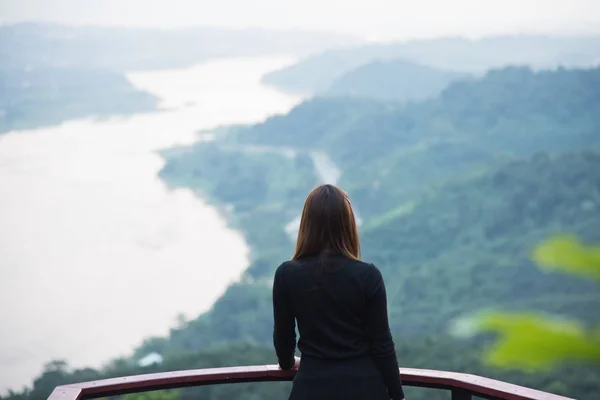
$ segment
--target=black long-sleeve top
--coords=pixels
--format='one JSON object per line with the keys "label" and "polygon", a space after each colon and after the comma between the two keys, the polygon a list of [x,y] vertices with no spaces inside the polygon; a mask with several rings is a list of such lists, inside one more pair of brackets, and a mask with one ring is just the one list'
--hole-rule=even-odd
{"label": "black long-sleeve top", "polygon": [[284,262],[276,270],[273,286],[274,332],[274,344],[280,367],[285,370],[293,368],[296,343],[296,320],[298,324],[299,337],[298,347],[303,357],[339,360],[368,356],[372,357],[381,373],[391,398],[395,400],[404,398],[393,339],[389,327],[385,284],[380,271],[373,265],[335,254],[324,257],[317,256]]}

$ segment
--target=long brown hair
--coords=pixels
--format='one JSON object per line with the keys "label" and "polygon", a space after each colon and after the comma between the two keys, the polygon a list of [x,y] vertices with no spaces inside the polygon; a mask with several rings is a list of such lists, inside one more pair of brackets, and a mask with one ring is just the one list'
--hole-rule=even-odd
{"label": "long brown hair", "polygon": [[338,253],[354,259],[360,259],[360,247],[358,231],[354,214],[351,204],[345,192],[335,186],[327,184],[316,187],[309,195],[305,202],[301,218],[295,253],[292,258],[297,259],[302,257],[315,255],[325,252]]}

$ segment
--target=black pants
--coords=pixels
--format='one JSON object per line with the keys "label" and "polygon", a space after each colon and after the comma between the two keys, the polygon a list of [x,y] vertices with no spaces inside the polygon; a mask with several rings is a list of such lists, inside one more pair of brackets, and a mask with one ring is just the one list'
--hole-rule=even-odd
{"label": "black pants", "polygon": [[348,360],[326,360],[303,357],[298,371],[294,380],[289,400],[369,400],[390,400],[389,394],[379,371],[370,357]]}

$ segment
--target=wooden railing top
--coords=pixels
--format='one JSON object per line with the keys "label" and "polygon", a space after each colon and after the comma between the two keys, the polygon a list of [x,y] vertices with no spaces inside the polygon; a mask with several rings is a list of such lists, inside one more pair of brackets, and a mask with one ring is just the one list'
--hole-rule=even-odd
{"label": "wooden railing top", "polygon": [[[79,400],[154,390],[170,389],[184,387],[243,382],[291,381],[296,371],[284,371],[275,365],[260,366],[234,367],[178,371],[123,377],[59,386],[49,395],[49,400]],[[467,399],[473,396],[496,399],[511,400],[574,400],[568,398],[491,379],[468,374],[431,370],[401,368],[400,373],[404,385],[444,389],[451,390],[455,399]]]}

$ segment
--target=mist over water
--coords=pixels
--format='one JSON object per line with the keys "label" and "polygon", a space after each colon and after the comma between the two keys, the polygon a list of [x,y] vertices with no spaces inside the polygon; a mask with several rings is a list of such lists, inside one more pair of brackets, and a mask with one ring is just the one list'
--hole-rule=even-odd
{"label": "mist over water", "polygon": [[248,264],[249,249],[241,234],[230,229],[216,211],[186,190],[169,191],[156,175],[164,163],[156,152],[164,148],[197,140],[197,131],[225,124],[258,122],[275,113],[285,113],[301,100],[260,85],[260,77],[266,72],[290,64],[293,60],[279,58],[223,59],[186,69],[131,73],[128,77],[135,86],[162,98],[162,111],[122,118],[77,120],[55,127],[0,135],[0,304],[1,335],[0,348],[0,391],[20,388],[41,372],[44,363],[54,359],[66,359],[72,367],[97,366],[114,357],[127,354],[146,337],[167,333],[179,313],[194,317],[207,310],[230,282],[238,278]]}

